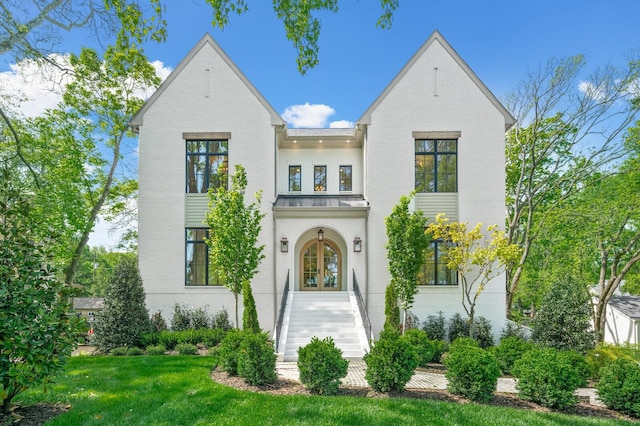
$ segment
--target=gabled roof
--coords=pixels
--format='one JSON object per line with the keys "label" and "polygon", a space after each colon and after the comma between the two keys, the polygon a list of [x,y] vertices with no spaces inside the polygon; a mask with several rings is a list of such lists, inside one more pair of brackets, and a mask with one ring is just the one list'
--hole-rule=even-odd
{"label": "gabled roof", "polygon": [[438,41],[482,92],[496,108],[505,117],[505,131],[512,127],[515,123],[515,119],[478,77],[464,60],[458,54],[439,32],[435,30],[383,91],[373,102],[358,121],[358,123],[371,124],[371,114],[376,108],[393,89],[396,85],[411,68],[415,63],[434,42]]}
{"label": "gabled roof", "polygon": [[613,295],[609,301],[609,305],[622,313],[628,317],[633,320],[640,320],[640,296],[620,295]]}
{"label": "gabled roof", "polygon": [[200,40],[183,59],[147,101],[131,120],[130,124],[136,132],[143,123],[143,117],[146,112],[180,73],[191,61],[205,45],[210,45],[220,56],[223,60],[247,87],[271,115],[271,121],[273,125],[284,125],[285,121],[281,117],[275,110],[224,51],[215,41],[210,34],[206,33]]}

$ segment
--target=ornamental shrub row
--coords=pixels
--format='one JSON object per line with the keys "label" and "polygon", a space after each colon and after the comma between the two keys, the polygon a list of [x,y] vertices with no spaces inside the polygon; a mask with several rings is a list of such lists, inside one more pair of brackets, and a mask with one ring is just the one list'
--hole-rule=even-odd
{"label": "ornamental shrub row", "polygon": [[173,350],[179,344],[204,345],[205,347],[210,348],[217,346],[223,339],[228,331],[221,329],[189,329],[181,331],[173,331],[165,330],[159,333],[148,333],[143,336],[143,342],[145,346],[150,346],[159,344],[163,345],[169,350]]}

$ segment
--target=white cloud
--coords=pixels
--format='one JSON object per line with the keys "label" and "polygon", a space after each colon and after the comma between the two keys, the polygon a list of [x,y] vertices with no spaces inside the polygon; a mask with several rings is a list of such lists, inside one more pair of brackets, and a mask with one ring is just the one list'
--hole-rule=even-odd
{"label": "white cloud", "polygon": [[588,97],[599,101],[605,99],[606,94],[603,88],[595,86],[592,82],[583,81],[578,84],[578,89]]}
{"label": "white cloud", "polygon": [[354,123],[350,121],[346,120],[339,120],[337,121],[332,121],[329,125],[330,128],[352,128],[354,127]]}
{"label": "white cloud", "polygon": [[329,117],[335,114],[335,110],[327,105],[321,104],[312,104],[306,103],[303,105],[293,105],[286,108],[282,115],[283,119],[293,126],[295,128],[322,128],[326,127]]}

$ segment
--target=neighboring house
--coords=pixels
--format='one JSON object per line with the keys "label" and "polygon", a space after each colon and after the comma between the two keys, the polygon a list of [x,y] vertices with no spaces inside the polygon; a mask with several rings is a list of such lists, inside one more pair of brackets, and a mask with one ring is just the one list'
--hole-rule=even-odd
{"label": "neighboring house", "polygon": [[604,333],[604,340],[606,343],[619,344],[639,344],[640,328],[640,296],[632,296],[628,295],[614,294],[610,299],[607,306],[606,317],[606,321]]}
{"label": "neighboring house", "polygon": [[[296,339],[295,333],[309,332],[319,335],[343,298],[348,308],[337,316],[353,316],[362,338],[362,320],[358,308],[367,314],[375,336],[384,324],[384,291],[391,278],[387,269],[385,220],[401,197],[416,189],[415,206],[431,219],[443,211],[452,220],[489,225],[504,223],[505,187],[504,133],[514,122],[513,118],[437,30],[431,35],[351,129],[292,129],[208,34],[199,41],[132,120],[132,127],[139,135],[139,263],[150,313],[160,310],[169,321],[175,301],[195,307],[207,305],[211,314],[226,307],[233,317],[234,299],[209,261],[204,239],[208,232],[203,222],[208,206],[207,189],[227,185],[235,164],[243,164],[248,174],[248,194],[263,190],[261,209],[266,213],[259,239],[266,256],[252,282],[261,328],[275,331],[282,302],[287,301],[279,345],[289,348],[310,337]],[[412,312],[422,320],[441,311],[448,318],[456,312],[464,315],[458,278],[445,267],[444,246],[434,241],[429,249]],[[499,275],[487,287],[477,303],[476,315],[489,318],[497,335],[505,322],[505,275]],[[340,322],[326,329],[327,335],[350,327]],[[357,304],[356,282],[363,300]],[[366,338],[360,348],[367,349]]]}
{"label": "neighboring house", "polygon": [[79,317],[85,318],[88,323],[92,325],[97,313],[104,308],[104,298],[80,297],[74,297],[73,300],[73,309]]}

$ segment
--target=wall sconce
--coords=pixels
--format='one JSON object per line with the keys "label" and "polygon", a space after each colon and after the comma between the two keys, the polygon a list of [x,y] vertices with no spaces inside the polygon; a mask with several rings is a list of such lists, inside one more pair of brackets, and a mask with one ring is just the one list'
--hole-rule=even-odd
{"label": "wall sconce", "polygon": [[324,232],[323,228],[318,228],[317,235],[318,233],[318,241],[322,242],[323,240]]}
{"label": "wall sconce", "polygon": [[288,241],[286,237],[282,237],[281,241],[280,242],[280,249],[282,253],[287,253],[288,251],[289,245]]}
{"label": "wall sconce", "polygon": [[354,246],[354,252],[361,252],[362,248],[362,241],[360,237],[355,237],[353,242]]}

